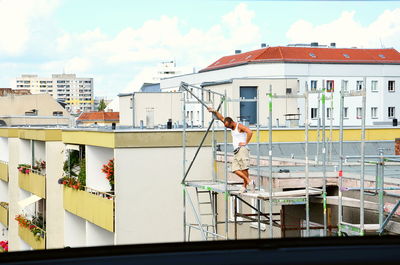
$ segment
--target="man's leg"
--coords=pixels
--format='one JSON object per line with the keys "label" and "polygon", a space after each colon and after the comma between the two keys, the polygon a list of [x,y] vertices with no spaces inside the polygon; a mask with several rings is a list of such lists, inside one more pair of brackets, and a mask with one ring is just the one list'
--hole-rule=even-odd
{"label": "man's leg", "polygon": [[246,187],[247,187],[247,186],[250,182],[250,180],[248,176],[248,172],[247,172],[247,176],[246,173],[243,171],[247,171],[249,170],[238,170],[234,171],[234,173],[244,180],[243,186]]}

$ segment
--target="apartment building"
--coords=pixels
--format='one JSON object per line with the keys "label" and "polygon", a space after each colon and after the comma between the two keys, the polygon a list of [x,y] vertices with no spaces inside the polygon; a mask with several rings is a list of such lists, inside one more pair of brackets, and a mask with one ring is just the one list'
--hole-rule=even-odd
{"label": "apartment building", "polygon": [[[286,89],[292,89],[292,93],[303,93],[307,88],[309,91],[325,89],[327,101],[325,111],[329,125],[331,117],[333,125],[338,125],[340,112],[339,108],[340,90],[349,91],[361,90],[365,84],[367,94],[366,125],[391,125],[394,118],[398,118],[399,108],[396,103],[400,98],[399,84],[400,80],[400,53],[393,48],[379,49],[338,48],[334,45],[323,47],[314,42],[312,45],[268,47],[248,52],[237,51],[237,54],[222,57],[197,73],[162,79],[160,84],[163,91],[173,91],[177,89],[182,81],[193,85],[201,86],[203,83],[220,82],[237,78],[273,78],[296,79],[298,83],[297,90],[290,86]],[[344,124],[350,126],[359,126],[361,122],[361,98],[357,97],[345,98],[344,107]],[[318,116],[321,120],[322,110],[318,106],[318,93],[310,96],[308,115],[312,126],[318,126]],[[304,124],[304,100],[298,98],[296,107],[299,108],[299,124]],[[202,110],[200,106],[192,106],[195,113]],[[259,106],[264,109],[268,106]],[[198,119],[194,116],[194,122]]]}
{"label": "apartment building", "polygon": [[53,126],[68,127],[72,122],[70,113],[63,108],[63,106],[48,94],[18,95],[11,94],[11,95],[0,97],[0,105],[2,106],[0,110],[0,126],[14,127],[25,126],[34,127]]}
{"label": "apartment building", "polygon": [[[182,172],[182,130],[115,130],[28,128],[0,128],[0,240],[9,240],[9,251],[72,247],[182,241],[185,233],[183,216],[185,211],[188,225],[196,219],[190,207],[183,209]],[[191,169],[190,179],[200,180],[210,180],[213,169],[217,165],[217,179],[223,179],[224,173],[223,164],[216,165],[210,137],[208,136]],[[368,140],[391,141],[398,135],[398,128],[371,128],[367,130]],[[186,157],[193,157],[204,134],[204,130],[188,129],[186,141]],[[274,133],[276,141],[287,142],[297,142],[305,137],[301,129],[276,129]],[[253,224],[239,226],[241,237],[248,238],[257,233]],[[351,140],[361,133],[353,129],[344,135]],[[224,204],[228,197],[221,192],[218,196],[219,208]],[[215,132],[216,141],[222,142],[224,138],[223,129]],[[313,217],[321,217],[321,209],[318,204],[313,210]],[[192,231],[191,240],[202,239],[198,233]],[[265,140],[269,132],[262,129],[260,138]],[[229,227],[229,237],[234,238],[233,227]],[[315,138],[316,133],[314,129],[310,134]],[[223,210],[218,218],[224,219]],[[333,179],[335,172],[331,172],[329,176]],[[301,211],[303,208],[297,208],[292,211]],[[266,229],[262,237],[267,236]],[[252,233],[246,234],[249,229]]]}
{"label": "apartment building", "polygon": [[[273,93],[282,96],[288,96],[287,86],[294,91],[298,91],[298,79],[268,78],[234,78],[218,82],[209,82],[201,84],[205,91],[190,86],[191,94],[184,91],[174,92],[161,91],[159,92],[139,92],[119,94],[119,106],[121,117],[121,125],[128,126],[154,128],[152,127],[164,128],[169,121],[173,127],[181,127],[183,123],[183,94],[185,97],[185,108],[184,112],[186,123],[191,127],[203,127],[208,124],[212,117],[209,113],[206,108],[202,107],[193,94],[204,101],[210,106],[217,108],[222,99],[221,97],[213,95],[207,92],[209,90],[217,92],[223,95],[226,90],[227,97],[234,100],[225,102],[227,103],[226,115],[234,118],[252,126],[256,123],[258,115],[261,126],[268,126],[268,108],[260,108],[259,113],[257,114],[256,108],[257,102],[249,102],[259,97],[260,104],[267,106],[269,101],[268,97],[270,85],[273,89]],[[298,125],[298,115],[299,117],[296,98],[289,98],[273,99],[274,112],[273,117],[273,125],[293,127]],[[241,96],[249,101],[241,102],[237,101]],[[223,123],[216,123],[216,127],[221,127]],[[221,112],[224,112],[221,107]]]}
{"label": "apartment building", "polygon": [[[179,183],[181,176],[181,149],[178,139],[182,132],[172,131],[161,133],[158,131],[110,131],[42,129],[2,128],[0,132],[0,177],[0,225],[1,239],[9,240],[9,251],[22,250],[104,245],[182,241],[183,236],[182,229],[182,191]],[[212,163],[209,142],[200,156],[203,161],[194,167],[196,177],[202,180],[202,168]],[[114,181],[112,185],[102,170],[112,160],[115,166]],[[201,138],[201,132],[193,132],[193,139],[188,142],[191,146],[187,153],[194,156],[196,141]],[[80,183],[65,183],[75,172],[79,175]],[[35,226],[24,226],[27,220]],[[160,216],[172,216],[167,221]],[[153,197],[157,194],[161,196],[159,200]],[[81,179],[83,174],[85,181]]]}
{"label": "apartment building", "polygon": [[29,89],[32,94],[48,93],[54,98],[59,101],[66,103],[66,109],[73,114],[94,110],[94,93],[93,78],[85,78],[77,77],[76,74],[53,74],[51,78],[40,77],[37,75],[24,75],[15,79],[15,85],[16,89]]}

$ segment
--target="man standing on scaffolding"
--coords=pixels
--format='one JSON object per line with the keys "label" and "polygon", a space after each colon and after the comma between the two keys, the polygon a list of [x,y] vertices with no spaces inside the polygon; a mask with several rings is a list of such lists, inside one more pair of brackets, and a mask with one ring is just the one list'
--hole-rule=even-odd
{"label": "man standing on scaffolding", "polygon": [[229,117],[224,117],[217,111],[211,108],[208,108],[208,111],[214,114],[219,120],[223,122],[225,127],[231,129],[232,138],[232,142],[234,149],[234,155],[232,165],[232,171],[241,178],[242,178],[244,182],[242,188],[241,186],[240,192],[242,193],[247,191],[247,186],[250,184],[253,191],[255,188],[255,184],[254,180],[250,180],[249,175],[249,166],[250,162],[248,144],[251,139],[253,134],[251,129],[239,123],[234,121]]}

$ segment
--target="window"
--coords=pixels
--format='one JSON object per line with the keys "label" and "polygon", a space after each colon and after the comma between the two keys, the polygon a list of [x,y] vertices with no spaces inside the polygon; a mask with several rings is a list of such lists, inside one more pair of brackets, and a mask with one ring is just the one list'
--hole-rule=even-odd
{"label": "window", "polygon": [[357,119],[361,119],[362,117],[362,108],[361,107],[357,107],[356,110],[356,117]]}
{"label": "window", "polygon": [[[261,201],[260,202],[260,211],[264,213],[265,211],[265,206],[266,204]],[[257,199],[251,199],[251,203],[253,207],[257,209]],[[251,222],[250,227],[258,229],[258,222]],[[263,231],[267,230],[266,229],[266,224],[264,223],[260,223],[260,229]],[[252,211],[251,209],[252,214],[257,214],[257,211],[252,209]],[[260,217],[260,221],[265,220],[265,217],[261,216]],[[262,191],[263,191],[263,189],[259,190]]]}
{"label": "window", "polygon": [[311,80],[311,88],[310,86],[311,90],[312,91],[316,91],[317,89],[317,80]]}
{"label": "window", "polygon": [[327,80],[326,82],[327,92],[334,92],[334,80]]}
{"label": "window", "polygon": [[313,53],[309,53],[309,56],[315,58],[316,58],[316,55]]}
{"label": "window", "polygon": [[356,89],[357,91],[361,91],[363,88],[363,81],[357,81],[356,85]]}
{"label": "window", "polygon": [[[235,209],[234,207],[235,203],[235,198],[236,197],[232,196],[230,198],[230,211],[229,220],[233,222],[234,221]],[[242,203],[238,198],[236,201],[236,209],[237,213],[242,213]],[[244,221],[244,218],[242,217],[236,217],[236,221],[239,222]]]}
{"label": "window", "polygon": [[333,119],[332,112],[332,108],[327,108],[326,110],[327,112],[326,113],[327,119]]}
{"label": "window", "polygon": [[388,118],[394,118],[395,116],[395,107],[388,107]]}
{"label": "window", "polygon": [[342,80],[342,90],[344,91],[348,91],[348,80]]}
{"label": "window", "polygon": [[351,57],[347,54],[344,54],[342,55],[346,58],[350,58]]}
{"label": "window", "polygon": [[379,108],[375,107],[371,107],[371,118],[373,119],[377,119],[377,109]]}
{"label": "window", "polygon": [[378,56],[383,59],[387,58],[382,54],[379,54]]}
{"label": "window", "polygon": [[395,90],[395,81],[391,80],[389,80],[388,83],[388,91],[390,92],[394,92]]}
{"label": "window", "polygon": [[377,92],[378,90],[377,83],[379,82],[375,80],[372,80],[371,83],[371,91],[373,92]]}
{"label": "window", "polygon": [[343,110],[343,117],[344,119],[348,119],[348,107],[345,107]]}
{"label": "window", "polygon": [[318,109],[316,108],[311,108],[311,119],[317,119],[318,117]]}
{"label": "window", "polygon": [[61,111],[54,111],[53,114],[53,116],[63,116],[63,112]]}

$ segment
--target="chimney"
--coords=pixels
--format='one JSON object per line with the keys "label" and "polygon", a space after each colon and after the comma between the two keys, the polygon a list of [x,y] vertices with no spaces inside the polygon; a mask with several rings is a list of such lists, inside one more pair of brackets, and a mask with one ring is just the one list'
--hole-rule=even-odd
{"label": "chimney", "polygon": [[241,52],[241,50],[235,50],[235,54],[240,54]]}
{"label": "chimney", "polygon": [[266,48],[267,47],[266,43],[261,43],[261,48]]}
{"label": "chimney", "polygon": [[311,47],[318,47],[319,43],[318,45],[318,42],[311,42]]}
{"label": "chimney", "polygon": [[337,43],[333,42],[331,44],[330,42],[330,47],[335,48],[336,48],[336,44]]}

